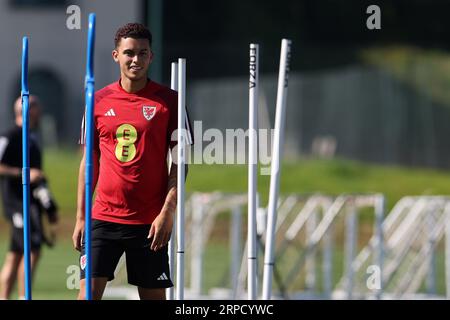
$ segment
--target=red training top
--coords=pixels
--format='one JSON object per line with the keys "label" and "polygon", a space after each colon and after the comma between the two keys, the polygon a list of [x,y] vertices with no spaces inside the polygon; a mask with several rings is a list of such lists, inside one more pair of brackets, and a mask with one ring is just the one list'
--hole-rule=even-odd
{"label": "red training top", "polygon": [[[171,142],[172,132],[177,129],[177,92],[150,80],[144,88],[135,93],[128,93],[121,87],[120,80],[96,92],[95,97],[94,120],[94,146],[100,153],[99,176],[97,185],[95,202],[92,211],[92,218],[95,219],[125,224],[151,224],[162,208],[167,194],[168,173],[167,162],[167,154],[169,147],[176,146],[176,141]],[[192,138],[188,118],[186,116],[187,144],[192,144]],[[83,119],[80,143],[84,144],[85,140],[84,123]]]}

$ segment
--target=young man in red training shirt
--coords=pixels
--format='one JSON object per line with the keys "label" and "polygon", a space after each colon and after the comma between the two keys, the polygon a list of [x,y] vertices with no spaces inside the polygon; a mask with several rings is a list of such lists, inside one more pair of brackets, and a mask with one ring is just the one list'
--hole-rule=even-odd
{"label": "young man in red training shirt", "polygon": [[[125,251],[128,282],[138,287],[138,292],[141,299],[165,299],[165,288],[173,286],[170,276],[168,261],[167,244],[170,238],[177,201],[176,197],[177,175],[176,165],[172,164],[169,174],[166,161],[168,149],[176,147],[176,141],[171,141],[172,134],[177,128],[177,92],[147,79],[147,72],[153,56],[151,49],[152,35],[143,24],[131,23],[118,29],[115,38],[115,48],[112,53],[113,60],[120,65],[120,80],[96,92],[94,117],[93,188],[97,187],[95,200],[92,211],[92,281],[93,299],[101,299],[107,282],[114,278],[114,271],[121,256]],[[84,235],[85,154],[80,164],[78,186],[77,216],[73,236],[74,247],[81,252],[80,261],[81,275],[79,299],[85,299],[85,286],[84,271],[86,263],[83,233]],[[192,144],[189,125],[187,120],[187,142]],[[83,122],[80,142],[84,145],[84,120]]]}

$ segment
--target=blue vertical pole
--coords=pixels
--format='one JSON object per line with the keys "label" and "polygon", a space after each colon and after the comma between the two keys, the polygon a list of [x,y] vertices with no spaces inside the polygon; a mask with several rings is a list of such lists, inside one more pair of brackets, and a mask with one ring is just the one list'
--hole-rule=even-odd
{"label": "blue vertical pole", "polygon": [[96,15],[92,13],[89,16],[88,38],[87,51],[87,59],[85,85],[86,113],[86,142],[85,177],[85,243],[86,265],[85,271],[86,295],[86,300],[92,300],[91,278],[92,280],[91,263],[91,219],[93,178],[93,143],[94,109],[94,51]]}
{"label": "blue vertical pole", "polygon": [[31,291],[31,273],[30,250],[30,221],[29,212],[30,190],[30,178],[29,155],[29,102],[28,79],[28,38],[23,36],[22,59],[21,90],[22,114],[22,174],[23,196],[23,226],[24,248],[24,262],[25,284],[25,300],[32,300]]}

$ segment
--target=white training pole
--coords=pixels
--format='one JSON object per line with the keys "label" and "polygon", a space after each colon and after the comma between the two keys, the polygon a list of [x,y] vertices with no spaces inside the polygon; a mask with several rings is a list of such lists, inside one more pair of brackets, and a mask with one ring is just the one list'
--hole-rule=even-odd
{"label": "white training pole", "polygon": [[[323,280],[323,295],[324,299],[331,299],[332,292],[333,278],[333,261],[334,241],[333,243],[334,235],[334,225],[332,224],[324,235],[323,238],[323,243],[322,268],[323,276],[322,274]],[[332,205],[328,205],[324,210],[324,216],[326,213]]]}
{"label": "white training pole", "polygon": [[242,218],[241,219],[242,213],[240,206],[236,206],[232,208],[231,214],[232,214],[230,235],[231,239],[230,244],[230,252],[231,256],[230,267],[230,279],[232,292],[230,299],[236,296],[238,284],[240,267],[240,259],[242,256],[241,242]]}
{"label": "white training pole", "polygon": [[433,235],[433,230],[436,224],[436,217],[433,213],[439,210],[439,209],[433,201],[432,205],[427,214],[425,219],[426,223],[427,240],[427,244],[431,249],[430,255],[428,258],[428,272],[426,276],[426,289],[428,294],[432,295],[436,295],[436,276],[437,278],[436,272],[437,266],[435,244],[436,240]]}
{"label": "white training pole", "polygon": [[185,109],[186,63],[186,59],[178,59],[178,125],[177,140],[178,142],[177,151],[178,149],[177,158],[177,215],[177,275],[176,300],[184,300],[184,253],[185,241],[184,227],[185,223],[184,218],[185,176],[185,143],[184,139],[185,119]]}
{"label": "white training pole", "polygon": [[259,78],[259,65],[258,56],[259,44],[250,44],[249,87],[249,148],[248,181],[248,237],[247,241],[248,247],[248,276],[247,280],[248,284],[248,300],[255,300],[257,297],[257,233],[256,219],[257,201],[256,197],[257,189],[257,174],[258,152],[258,142],[257,138],[258,124],[258,100]]}
{"label": "white training pole", "polygon": [[446,292],[446,298],[450,300],[450,203],[446,203],[445,209],[444,213],[446,218],[445,227],[445,270]]}
{"label": "white training pole", "polygon": [[202,293],[203,281],[203,264],[204,242],[204,238],[203,221],[204,217],[205,205],[197,198],[202,196],[194,195],[192,201],[192,217],[190,230],[191,232],[191,248],[195,249],[191,251],[190,284],[190,290],[193,295],[197,297],[200,297]]}
{"label": "white training pole", "polygon": [[357,209],[354,196],[348,207],[345,218],[346,227],[345,250],[345,261],[346,283],[346,289],[347,299],[351,300],[353,298],[354,272],[352,266],[353,261],[356,253],[357,247],[357,228],[358,222]]}
{"label": "white training pole", "polygon": [[375,217],[376,221],[375,230],[376,240],[377,238],[376,247],[374,253],[374,262],[375,266],[378,266],[380,273],[380,283],[379,281],[380,287],[378,291],[377,289],[376,296],[377,300],[382,298],[384,285],[383,278],[384,253],[384,233],[383,224],[385,208],[385,196],[381,194],[377,196],[375,204]]}
{"label": "white training pole", "polygon": [[[173,225],[171,238],[169,244],[168,253],[169,257],[170,275],[171,280],[175,283],[174,279],[175,261],[175,254],[176,232],[176,219],[174,219],[174,223]],[[178,67],[177,63],[171,63],[171,89],[177,91],[178,91]],[[174,287],[166,289],[166,294],[169,300],[174,300]],[[169,153],[170,162],[173,162],[170,151]]]}
{"label": "white training pole", "polygon": [[276,209],[279,189],[280,167],[280,158],[283,151],[285,116],[286,103],[291,45],[291,41],[283,38],[281,50],[278,84],[274,139],[272,153],[270,191],[269,196],[268,217],[264,263],[263,286],[263,299],[269,299],[271,298],[274,257],[275,236],[276,218]]}
{"label": "white training pole", "polygon": [[[316,263],[317,257],[317,253],[318,252],[314,251],[306,258],[305,262],[306,278],[305,280],[306,284],[306,288],[316,294],[317,288],[317,268]],[[305,224],[306,228],[306,236],[309,240],[317,227],[318,223],[318,216],[317,212],[315,208],[313,208],[311,213]],[[294,226],[295,220],[294,222],[290,227]],[[301,217],[299,214],[297,217]],[[294,233],[298,235],[298,232]],[[294,237],[290,238],[293,239]]]}

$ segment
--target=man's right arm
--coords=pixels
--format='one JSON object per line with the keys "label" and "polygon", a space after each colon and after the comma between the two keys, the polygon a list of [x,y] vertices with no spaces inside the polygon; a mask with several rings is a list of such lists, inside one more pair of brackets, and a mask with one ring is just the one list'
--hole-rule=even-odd
{"label": "man's right arm", "polygon": [[8,166],[0,163],[0,176],[11,177],[20,178],[21,176],[21,168]]}
{"label": "man's right arm", "polygon": [[[9,166],[4,164],[0,163],[0,176],[9,177],[20,179],[22,176],[22,168]],[[43,172],[41,170],[34,168],[30,168],[30,183],[34,183],[40,181],[44,176]]]}
{"label": "man's right arm", "polygon": [[[78,180],[77,203],[76,223],[72,239],[73,241],[74,248],[79,251],[81,250],[81,246],[82,240],[84,234],[85,216],[85,160],[86,154],[84,150],[82,159],[80,163]],[[98,180],[99,168],[99,154],[98,150],[93,152],[93,183],[92,190],[95,190],[96,185]]]}

